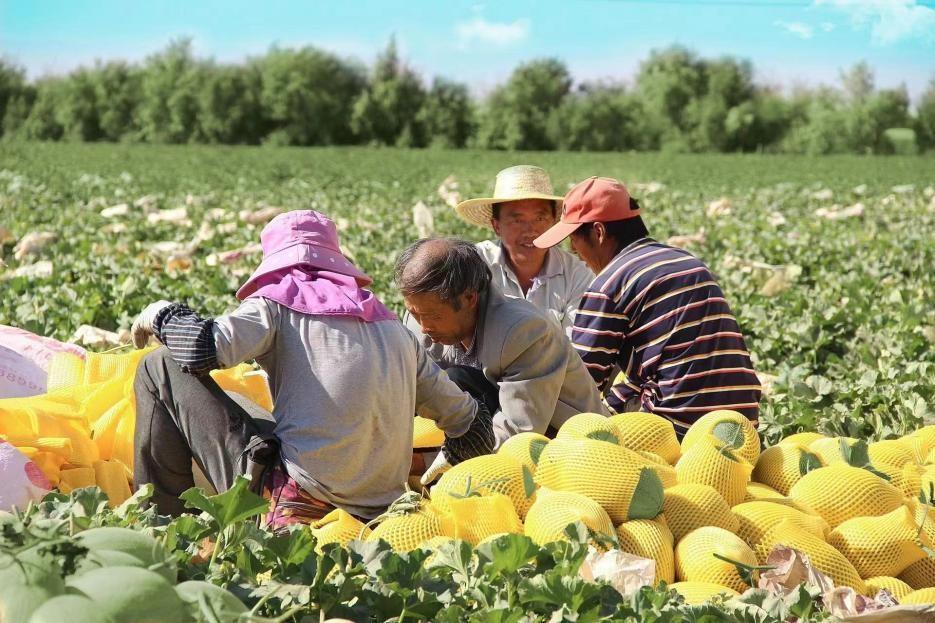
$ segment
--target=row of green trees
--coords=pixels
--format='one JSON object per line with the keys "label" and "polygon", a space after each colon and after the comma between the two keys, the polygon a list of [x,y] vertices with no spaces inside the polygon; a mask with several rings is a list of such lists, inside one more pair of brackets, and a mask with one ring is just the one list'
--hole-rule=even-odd
{"label": "row of green trees", "polygon": [[913,112],[905,88],[877,90],[869,67],[862,62],[843,74],[841,87],[798,90],[786,96],[754,82],[751,62],[733,58],[705,59],[679,47],[652,52],[641,65],[633,84],[584,83],[576,86],[565,64],[546,58],[521,65],[482,101],[473,100],[466,85],[436,77],[429,85],[400,59],[393,40],[371,69],[315,48],[289,49],[272,48],[266,55],[233,66],[195,58],[189,41],[182,40],[137,65],[115,60],[77,69],[66,76],[27,81],[20,67],[0,60],[0,131],[5,139],[299,145],[370,144],[532,150],[667,150],[687,152],[769,151],[795,153],[911,153],[935,148],[935,78]]}

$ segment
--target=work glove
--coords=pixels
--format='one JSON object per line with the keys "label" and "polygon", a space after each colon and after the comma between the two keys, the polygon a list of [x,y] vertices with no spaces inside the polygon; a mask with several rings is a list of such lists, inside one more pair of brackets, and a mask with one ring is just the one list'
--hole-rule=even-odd
{"label": "work glove", "polygon": [[492,453],[495,445],[495,437],[493,432],[492,415],[483,400],[476,400],[477,412],[469,428],[463,435],[456,437],[450,437],[446,434],[441,450],[436,458],[419,481],[426,486],[454,465],[468,459]]}
{"label": "work glove", "polygon": [[154,327],[155,321],[161,311],[173,304],[165,300],[161,300],[147,306],[137,317],[131,328],[131,336],[134,346],[139,349],[144,348],[148,343],[150,336],[154,335],[155,331]]}

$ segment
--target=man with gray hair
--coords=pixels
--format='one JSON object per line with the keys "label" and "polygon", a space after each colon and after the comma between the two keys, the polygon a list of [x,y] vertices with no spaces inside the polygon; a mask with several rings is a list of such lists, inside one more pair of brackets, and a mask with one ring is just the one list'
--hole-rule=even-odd
{"label": "man with gray hair", "polygon": [[[494,415],[493,422],[496,448],[514,434],[529,431],[552,435],[567,419],[581,412],[607,413],[591,377],[559,326],[542,311],[526,301],[504,296],[491,282],[490,270],[472,243],[463,240],[432,238],[417,241],[402,252],[395,265],[395,278],[408,312],[406,325],[422,343],[430,357],[464,390],[483,400]],[[428,482],[439,471],[437,463],[426,475]]]}

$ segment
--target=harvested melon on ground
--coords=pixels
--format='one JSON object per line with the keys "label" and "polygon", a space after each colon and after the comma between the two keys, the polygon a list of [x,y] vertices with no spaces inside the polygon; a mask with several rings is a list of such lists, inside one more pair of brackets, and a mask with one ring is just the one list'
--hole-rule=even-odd
{"label": "harvested melon on ground", "polygon": [[924,463],[932,450],[935,449],[935,425],[928,425],[909,434],[902,437],[901,440],[913,453],[914,458],[917,462]]}
{"label": "harvested melon on ground", "polygon": [[682,441],[681,450],[683,455],[697,443],[706,439],[708,435],[712,435],[719,440],[721,445],[735,450],[735,454],[751,464],[755,464],[760,454],[760,439],[755,427],[750,420],[738,412],[730,410],[717,410],[704,415],[690,427]]}
{"label": "harvested melon on ground", "polygon": [[865,579],[867,595],[871,597],[876,596],[880,590],[885,590],[900,603],[904,596],[913,591],[913,588],[901,580],[895,577],[883,576],[876,576]]}
{"label": "harvested melon on ground", "polygon": [[647,451],[637,451],[637,453],[647,461],[647,465],[653,469],[659,477],[662,483],[664,490],[678,484],[677,474],[674,468],[658,455]]}
{"label": "harvested melon on ground", "polygon": [[876,470],[889,477],[889,482],[906,498],[913,499],[917,499],[922,491],[922,486],[925,474],[925,468],[914,462],[908,462],[901,466],[897,466],[880,462],[875,462],[873,466]]}
{"label": "harvested melon on ground", "polygon": [[415,415],[413,425],[413,449],[430,448],[439,448],[444,442],[444,431],[440,430],[433,420]]}
{"label": "harvested melon on ground", "polygon": [[795,444],[807,446],[817,440],[826,438],[826,436],[816,432],[799,432],[801,433],[796,433],[783,438],[778,444]]}
{"label": "harvested melon on ground", "polygon": [[503,455],[509,456],[517,460],[528,468],[533,475],[535,473],[541,453],[550,441],[548,437],[534,432],[523,432],[512,436],[501,445],[497,453]]}
{"label": "harvested melon on ground", "polygon": [[785,499],[784,495],[778,491],[764,484],[755,482],[751,482],[746,485],[746,488],[744,502],[771,499]]}
{"label": "harvested melon on ground", "polygon": [[664,582],[671,584],[674,580],[674,538],[669,528],[662,521],[641,519],[621,523],[617,528],[616,532],[622,551],[644,558],[651,559],[655,562],[655,583]]}
{"label": "harvested melon on ground", "polygon": [[738,521],[721,495],[711,486],[699,484],[679,484],[666,490],[663,506],[663,515],[677,543],[688,533],[703,526],[713,526],[736,532],[738,528]]}
{"label": "harvested melon on ground", "polygon": [[910,565],[901,573],[897,577],[916,590],[927,588],[935,587],[935,558],[926,557]]}
{"label": "harvested melon on ground", "polygon": [[730,507],[743,501],[746,495],[746,487],[753,469],[752,465],[726,447],[715,437],[709,435],[705,437],[699,437],[691,447],[684,451],[675,468],[679,484],[703,484],[711,486],[716,489]]}
{"label": "harvested melon on ground", "polygon": [[786,496],[792,486],[803,476],[813,470],[823,466],[819,457],[809,451],[804,445],[792,444],[780,444],[766,449],[761,454],[752,472],[752,480],[768,486]]}
{"label": "harvested melon on ground", "polygon": [[737,534],[752,548],[756,548],[763,540],[770,531],[784,521],[789,521],[801,528],[810,532],[820,538],[825,539],[830,529],[828,525],[820,516],[806,514],[790,506],[779,504],[769,501],[762,500],[742,503],[733,507],[732,511],[738,522]]}
{"label": "harvested melon on ground", "polygon": [[832,437],[817,440],[809,444],[808,447],[811,452],[818,455],[824,465],[845,462],[845,458],[842,452],[842,443],[848,446],[854,445],[858,440],[854,438],[846,437]]}
{"label": "harvested melon on ground", "polygon": [[635,452],[616,444],[585,438],[558,437],[549,443],[541,455],[535,477],[540,486],[559,491],[567,491],[581,494],[599,503],[616,523],[634,519],[652,519],[661,512],[663,500],[663,488],[661,480],[647,460]]}
{"label": "harvested melon on ground", "polygon": [[583,495],[571,492],[542,489],[527,513],[524,529],[525,535],[540,545],[557,540],[567,540],[566,529],[569,525],[581,521],[589,530],[616,541],[616,533],[613,522],[608,514],[598,503]]}
{"label": "harvested melon on ground", "polygon": [[335,509],[320,519],[316,520],[310,524],[310,531],[316,539],[316,551],[321,554],[323,546],[333,542],[345,547],[350,541],[364,539],[371,533],[370,528],[342,509]]}
{"label": "harvested melon on ground", "polygon": [[388,542],[395,552],[407,552],[417,548],[430,539],[440,536],[457,537],[446,511],[439,509],[416,492],[407,492],[392,504],[385,513],[373,521],[379,523],[364,540],[375,541],[382,539]]}
{"label": "harvested melon on ground", "polygon": [[735,562],[752,567],[757,566],[757,559],[753,550],[738,536],[721,528],[708,526],[694,530],[683,537],[676,546],[675,551],[676,577],[681,581],[690,581],[707,582],[728,587],[740,593],[751,587],[738,572]]}
{"label": "harvested melon on ground", "polygon": [[836,586],[848,586],[861,594],[865,594],[865,585],[859,574],[850,561],[836,549],[818,536],[790,521],[783,521],[768,532],[755,549],[758,560],[764,563],[775,546],[781,545],[799,550],[807,556],[814,567],[829,577]]}
{"label": "harvested melon on ground", "polygon": [[896,439],[873,442],[868,445],[869,458],[874,465],[878,463],[883,463],[899,467],[901,467],[908,463],[918,463],[915,457],[915,453],[900,440]]}
{"label": "harvested melon on ground", "polygon": [[883,576],[896,576],[912,564],[927,556],[922,546],[931,547],[931,543],[924,533],[919,534],[918,526],[914,523],[912,511],[903,505],[891,512],[877,517],[857,517],[839,524],[828,536],[827,542],[843,553],[862,577]]}
{"label": "harvested melon on ground", "polygon": [[612,416],[608,419],[616,428],[620,444],[635,451],[647,451],[659,455],[668,463],[673,466],[681,454],[681,448],[676,435],[673,424],[665,418],[651,413],[643,412],[629,412]]}
{"label": "harvested melon on ground", "polygon": [[903,600],[900,600],[900,604],[905,605],[926,605],[935,604],[935,588],[925,588],[916,590],[904,596]]}
{"label": "harvested melon on ground", "polygon": [[903,496],[895,487],[870,471],[841,462],[814,470],[805,475],[791,488],[789,496],[795,501],[804,504],[822,516],[832,528],[854,517],[883,515],[894,510],[902,505]]}
{"label": "harvested melon on ground", "polygon": [[726,599],[734,597],[739,597],[740,593],[728,587],[707,582],[687,581],[672,583],[668,588],[676,592],[683,597],[686,604],[691,605],[700,605],[709,602],[717,596],[721,596]]}
{"label": "harvested melon on ground", "polygon": [[449,500],[470,495],[485,495],[500,493],[510,498],[519,517],[524,518],[534,498],[535,494],[533,476],[518,460],[508,455],[500,453],[475,457],[456,465],[442,475],[438,482],[430,489],[433,502],[440,510],[447,511]]}
{"label": "harvested melon on ground", "polygon": [[482,496],[475,496],[458,499],[454,498],[448,500],[447,504],[450,515],[450,519],[454,526],[454,532],[459,538],[468,542],[475,546],[489,536],[508,533],[519,534],[524,533],[524,527],[517,514],[511,499],[501,493]]}
{"label": "harvested melon on ground", "polygon": [[599,440],[616,444],[620,443],[617,433],[617,429],[610,421],[608,417],[594,413],[580,413],[568,419],[559,429],[556,438],[585,438]]}
{"label": "harvested melon on ground", "polygon": [[908,499],[906,505],[913,513],[913,520],[916,526],[920,526],[922,530],[922,534],[927,538],[929,542],[935,543],[935,508],[926,504],[922,504],[918,499]]}

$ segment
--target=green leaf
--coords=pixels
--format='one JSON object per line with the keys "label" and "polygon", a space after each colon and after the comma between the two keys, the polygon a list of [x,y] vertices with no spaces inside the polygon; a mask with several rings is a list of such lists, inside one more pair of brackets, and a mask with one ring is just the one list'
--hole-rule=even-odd
{"label": "green leaf", "polygon": [[627,520],[642,519],[653,519],[662,511],[664,496],[662,482],[654,470],[649,467],[642,467],[640,473],[639,480],[634,490],[627,516]]}
{"label": "green leaf", "polygon": [[859,440],[849,445],[845,439],[840,439],[840,451],[846,463],[853,467],[865,469],[887,481],[891,480],[890,476],[874,468],[869,457],[869,451],[867,443],[863,440]]}
{"label": "green leaf", "polygon": [[218,523],[219,529],[223,530],[234,523],[256,516],[268,511],[269,502],[262,497],[249,490],[250,480],[243,476],[238,476],[233,485],[228,491],[214,496],[205,496],[204,491],[198,488],[188,489],[179,496],[185,502],[187,507],[197,509],[208,514]]}
{"label": "green leaf", "polygon": [[538,548],[530,538],[523,535],[507,534],[488,541],[477,547],[477,552],[481,559],[484,571],[488,577],[492,579],[499,575],[506,575],[513,574],[535,557]]}
{"label": "green leaf", "polygon": [[527,499],[531,498],[536,493],[536,484],[532,473],[526,465],[523,465],[523,472],[524,494]]}
{"label": "green leaf", "polygon": [[537,466],[542,452],[548,444],[548,440],[535,439],[530,441],[529,448],[530,457]]}
{"label": "green leaf", "polygon": [[805,452],[803,451],[800,456],[799,463],[799,471],[802,476],[808,473],[823,466],[822,462],[818,456],[810,452]]}
{"label": "green leaf", "polygon": [[745,440],[743,426],[737,422],[727,420],[717,423],[712,430],[712,434],[718,439],[724,443],[726,448],[737,449],[743,447]]}
{"label": "green leaf", "polygon": [[608,431],[601,430],[589,431],[585,436],[586,438],[603,441],[619,445],[619,439],[612,433]]}

